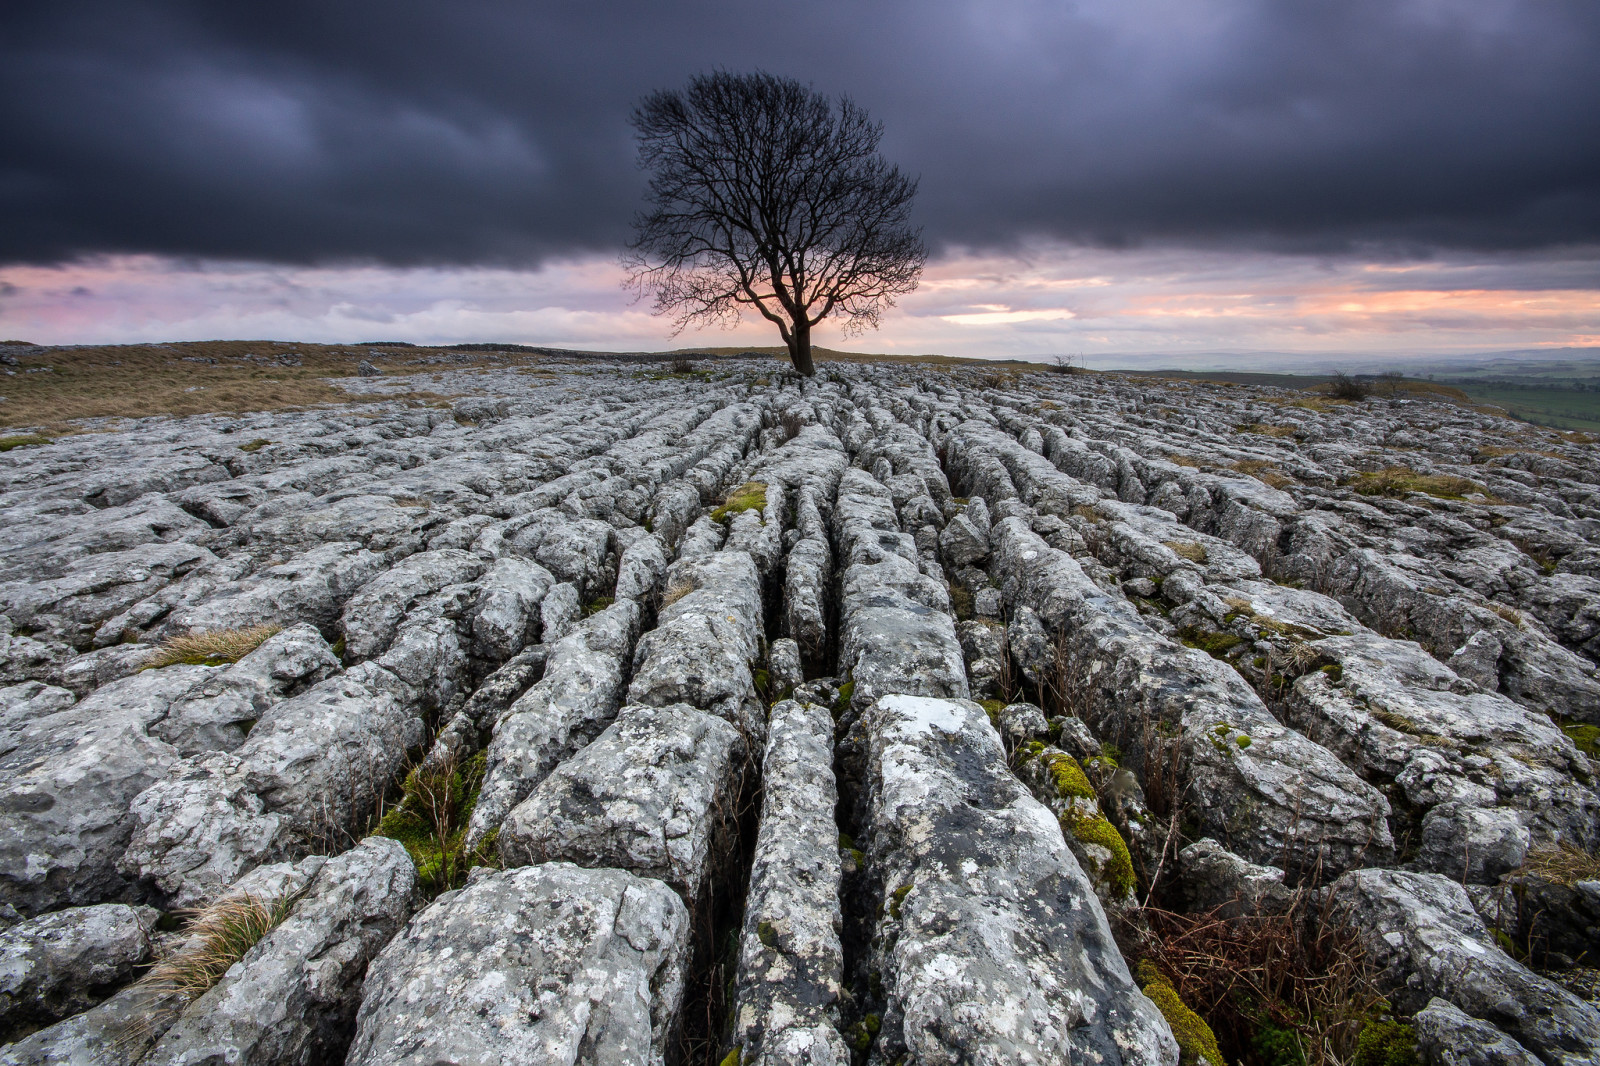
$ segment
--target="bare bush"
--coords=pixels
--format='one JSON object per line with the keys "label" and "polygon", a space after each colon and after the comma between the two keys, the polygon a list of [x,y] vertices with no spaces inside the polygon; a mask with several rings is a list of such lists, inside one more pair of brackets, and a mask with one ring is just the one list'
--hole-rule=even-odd
{"label": "bare bush", "polygon": [[1331,376],[1327,386],[1329,394],[1332,398],[1351,401],[1361,401],[1367,399],[1371,391],[1370,386],[1354,378],[1342,371],[1335,371]]}

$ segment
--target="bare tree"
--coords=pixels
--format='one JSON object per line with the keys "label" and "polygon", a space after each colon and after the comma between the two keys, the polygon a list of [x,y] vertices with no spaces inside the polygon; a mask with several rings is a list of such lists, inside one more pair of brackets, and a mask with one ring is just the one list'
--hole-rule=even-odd
{"label": "bare tree", "polygon": [[846,97],[837,103],[794,80],[763,73],[741,74],[718,72],[693,78],[684,91],[656,91],[633,112],[641,166],[650,171],[649,211],[635,218],[636,236],[624,258],[632,287],[654,294],[654,313],[675,315],[675,332],[700,322],[732,326],[749,307],[777,325],[797,372],[812,376],[811,329],[830,314],[842,319],[846,334],[874,328],[895,297],[914,290],[926,256],[920,230],[909,226],[909,210],[917,185],[877,152],[883,128]]}

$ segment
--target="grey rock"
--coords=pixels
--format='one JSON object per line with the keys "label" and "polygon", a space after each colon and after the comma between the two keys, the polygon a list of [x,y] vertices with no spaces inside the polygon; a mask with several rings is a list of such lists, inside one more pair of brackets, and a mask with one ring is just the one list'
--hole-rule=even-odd
{"label": "grey rock", "polygon": [[[764,763],[764,800],[745,909],[734,1004],[734,1041],[742,1049],[741,1061],[774,1063],[792,1061],[848,1063],[850,1051],[838,1031],[843,978],[842,919],[839,896],[841,873],[839,852],[834,843],[837,790],[832,765],[832,719],[826,707],[790,700],[773,706]],[[805,1045],[809,1059],[796,1056],[800,1044]]]}
{"label": "grey rock", "polygon": [[47,1024],[95,1005],[111,991],[133,979],[138,966],[149,958],[151,951],[150,931],[159,915],[155,910],[114,903],[96,906],[69,908],[36,917],[0,932],[0,1041],[12,1038],[22,1026]]}
{"label": "grey rock", "polygon": [[289,1063],[338,1060],[351,1038],[367,965],[408,919],[416,871],[402,844],[375,836],[322,864],[282,923],[265,935],[214,987],[190,1005],[142,1061],[150,1066],[186,1066],[229,1061]]}
{"label": "grey rock", "polygon": [[320,628],[332,626],[346,600],[382,569],[382,558],[357,543],[337,542],[315,546],[285,563],[267,568],[261,573],[224,584],[200,602],[174,609],[162,631],[186,632],[241,628],[261,624],[294,625],[305,621]]}
{"label": "grey rock", "polygon": [[1032,608],[1019,605],[1005,631],[1008,649],[1025,677],[1036,685],[1051,677],[1056,667],[1055,643]]}
{"label": "grey rock", "polygon": [[662,1064],[672,1036],[688,963],[689,915],[682,901],[666,885],[616,870],[585,870],[561,862],[498,872],[476,869],[464,890],[440,898],[413,919],[369,967],[348,1066],[428,1066],[448,1062],[503,1066],[533,1066],[559,1062]]}
{"label": "grey rock", "polygon": [[1495,691],[1499,688],[1500,668],[1500,659],[1503,653],[1503,644],[1493,633],[1483,630],[1472,636],[1446,660],[1447,664],[1455,673],[1489,691]]}
{"label": "grey rock", "polygon": [[1468,1015],[1447,1001],[1436,997],[1430,1000],[1425,1008],[1417,1012],[1412,1021],[1417,1040],[1417,1050],[1426,1066],[1538,1066],[1541,1060],[1530,1053],[1514,1040],[1486,1022]]}
{"label": "grey rock", "polygon": [[65,689],[47,685],[39,681],[31,681],[0,688],[0,736],[33,720],[70,707],[76,700],[74,693]]}
{"label": "grey rock", "polygon": [[746,721],[745,704],[756,696],[751,667],[758,659],[764,635],[760,577],[749,553],[731,549],[674,563],[667,574],[668,589],[689,589],[658,612],[657,627],[640,638],[634,657],[634,676],[629,688],[630,701],[656,706],[683,703],[720,714],[737,724]]}
{"label": "grey rock", "polygon": [[1019,519],[1004,519],[993,527],[994,567],[1004,576],[1008,602],[1029,607],[1059,636],[1067,677],[1083,715],[1097,734],[1125,737],[1127,762],[1138,767],[1144,760],[1143,722],[1163,721],[1178,729],[1177,743],[1161,758],[1183,755],[1179,763],[1202,831],[1251,861],[1281,861],[1286,853],[1298,867],[1341,870],[1360,862],[1381,862],[1392,850],[1387,801],[1324,748],[1280,724],[1241,676],[1203,653],[1180,646],[1150,630],[1127,600],[1107,594],[1067,555],[1049,547]]}
{"label": "grey rock", "polygon": [[161,993],[136,984],[94,1007],[0,1048],[0,1066],[124,1066],[138,1061],[163,1033],[165,1023],[182,1005],[182,998],[174,993]]}
{"label": "grey rock", "polygon": [[798,642],[790,638],[780,638],[771,642],[768,650],[769,696],[776,698],[802,684],[805,680]]}
{"label": "grey rock", "polygon": [[1332,885],[1332,901],[1360,937],[1398,1011],[1420,1011],[1433,996],[1445,999],[1470,1015],[1488,1021],[1547,1063],[1564,1065],[1591,1062],[1600,1054],[1600,1012],[1558,985],[1529,971],[1498,948],[1460,885],[1440,875],[1369,869],[1349,871]]}
{"label": "grey rock", "polygon": [[543,643],[550,646],[570,634],[582,617],[582,610],[577,587],[571,583],[563,582],[552,587],[543,599],[541,606],[541,630]]}
{"label": "grey rock", "polygon": [[170,706],[216,670],[197,666],[179,666],[136,675],[110,684],[71,707],[30,721],[8,734],[8,750],[0,758],[0,900],[29,915],[67,905],[120,900],[128,887],[115,866],[135,826],[128,809],[130,800],[163,776],[178,757],[172,746],[149,735],[148,729],[166,715]]}
{"label": "grey rock", "polygon": [[966,514],[958,514],[945,525],[939,536],[940,555],[945,566],[953,570],[980,562],[989,554],[988,530],[978,528]]}
{"label": "grey rock", "polygon": [[97,649],[75,657],[62,664],[58,673],[60,684],[81,697],[108,683],[131,675],[141,669],[153,650],[148,644],[123,644]]}
{"label": "grey rock", "polygon": [[625,549],[620,557],[614,598],[635,600],[642,602],[656,595],[667,569],[669,557],[666,544],[658,534],[650,533],[636,540]]}
{"label": "grey rock", "polygon": [[1371,779],[1393,778],[1411,804],[1423,808],[1451,801],[1478,807],[1502,806],[1517,811],[1536,842],[1572,841],[1587,847],[1600,838],[1600,797],[1581,782],[1580,757],[1568,738],[1545,716],[1498,694],[1481,692],[1411,642],[1387,640],[1365,631],[1316,641],[1317,651],[1341,665],[1338,681],[1321,671],[1304,675],[1292,686],[1287,707],[1289,720]]}
{"label": "grey rock", "polygon": [[1500,878],[1523,864],[1531,841],[1531,833],[1516,811],[1503,808],[1488,808],[1447,801],[1431,808],[1422,820],[1422,845],[1416,862],[1420,869],[1446,875],[1452,880],[1494,885]]}
{"label": "grey rock", "polygon": [[1048,734],[1049,725],[1041,708],[1030,703],[1010,703],[998,711],[996,725],[1009,749],[1021,744],[1044,737]]}
{"label": "grey rock", "polygon": [[469,825],[468,847],[476,847],[561,761],[596,738],[614,718],[624,697],[624,674],[640,624],[640,607],[632,601],[620,601],[584,620],[572,633],[550,646],[543,678],[525,693],[493,724],[494,735],[488,747],[485,779]]}
{"label": "grey rock", "polygon": [[784,618],[787,631],[807,655],[817,659],[826,652],[828,640],[828,587],[832,572],[831,550],[823,537],[813,536],[800,539],[790,551],[786,562],[784,592]]}
{"label": "grey rock", "polygon": [[1088,880],[1064,842],[1057,820],[1008,773],[1001,743],[980,708],[968,702],[890,695],[877,702],[861,722],[868,746],[866,812],[872,832],[869,862],[881,875],[891,936],[880,964],[888,999],[876,1054],[887,1062],[906,1052],[919,1061],[1098,1061],[1106,1063],[1177,1063],[1177,1045],[1159,1011],[1135,987]]}
{"label": "grey rock", "polygon": [[152,785],[132,803],[129,817],[135,824],[121,868],[183,906],[210,899],[242,873],[264,862],[292,859],[331,847],[359,835],[411,750],[423,741],[423,722],[404,698],[409,687],[382,667],[367,662],[271,707],[238,750],[187,761],[173,778]]}
{"label": "grey rock", "polygon": [[678,545],[676,560],[685,560],[714,553],[721,549],[726,533],[725,527],[713,521],[707,515],[702,515],[689,526]]}
{"label": "grey rock", "polygon": [[1294,893],[1284,885],[1284,871],[1280,868],[1252,863],[1228,851],[1215,841],[1207,838],[1186,847],[1177,855],[1184,893],[1191,910],[1216,912],[1225,917],[1285,913],[1294,901]]}
{"label": "grey rock", "polygon": [[180,755],[187,756],[212,751],[230,751],[242,745],[251,729],[271,705],[341,671],[341,663],[314,627],[303,624],[278,632],[234,664],[206,678],[173,703],[167,715],[151,729],[151,734],[173,745]]}
{"label": "grey rock", "polygon": [[346,641],[345,655],[351,660],[359,662],[377,656],[387,649],[412,603],[447,586],[474,580],[484,572],[484,561],[471,553],[454,548],[413,554],[367,582],[344,605],[340,626]]}
{"label": "grey rock", "polygon": [[555,583],[552,575],[540,565],[511,556],[505,556],[495,561],[481,579],[471,618],[474,653],[486,659],[502,662],[513,657],[538,635],[541,621],[540,608],[543,600]]}
{"label": "grey rock", "polygon": [[965,661],[970,693],[975,699],[986,699],[998,697],[1007,670],[1003,660],[1005,653],[1004,628],[981,621],[957,622],[956,630]]}
{"label": "grey rock", "polygon": [[713,870],[727,859],[733,821],[743,787],[747,748],[739,732],[725,721],[683,704],[660,707],[629,706],[591,743],[555,769],[506,817],[498,838],[499,853],[508,867],[564,860],[591,867],[615,867],[667,882],[694,909]]}

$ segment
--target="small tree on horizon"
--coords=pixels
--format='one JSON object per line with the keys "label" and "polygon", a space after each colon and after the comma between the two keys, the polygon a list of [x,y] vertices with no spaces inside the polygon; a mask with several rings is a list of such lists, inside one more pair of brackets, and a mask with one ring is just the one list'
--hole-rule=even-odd
{"label": "small tree on horizon", "polygon": [[796,372],[812,376],[811,329],[830,315],[840,318],[846,335],[874,328],[896,297],[914,290],[927,255],[919,231],[909,224],[909,209],[918,186],[878,153],[883,128],[845,96],[836,103],[795,80],[764,73],[714,73],[694,77],[685,89],[657,91],[644,99],[633,114],[641,166],[651,172],[647,211],[635,217],[635,238],[622,260],[638,293],[654,292],[654,314],[675,314],[675,335],[691,324],[713,323],[730,328],[749,307],[777,325]]}

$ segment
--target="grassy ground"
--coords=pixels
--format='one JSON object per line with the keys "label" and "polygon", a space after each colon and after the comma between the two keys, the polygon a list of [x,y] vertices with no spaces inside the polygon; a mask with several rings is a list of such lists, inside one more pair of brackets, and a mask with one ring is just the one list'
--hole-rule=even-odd
{"label": "grassy ground", "polygon": [[[412,360],[445,355],[462,358],[464,365],[518,365],[538,358],[519,354],[492,361],[487,353],[458,353],[419,348],[375,349],[385,355],[374,356],[368,347],[301,344],[261,341],[216,341],[147,345],[99,346],[21,354],[13,375],[0,377],[0,429],[28,427],[60,432],[70,420],[99,417],[136,417],[299,408],[317,404],[350,402],[350,395],[324,379],[356,376],[360,362],[368,359],[392,372],[430,370],[405,365]],[[431,394],[409,393],[406,398],[439,400]]]}
{"label": "grassy ground", "polygon": [[1515,417],[1534,424],[1564,429],[1600,431],[1600,392],[1582,391],[1553,387],[1510,387],[1462,382],[1459,387],[1476,401],[1501,407]]}

